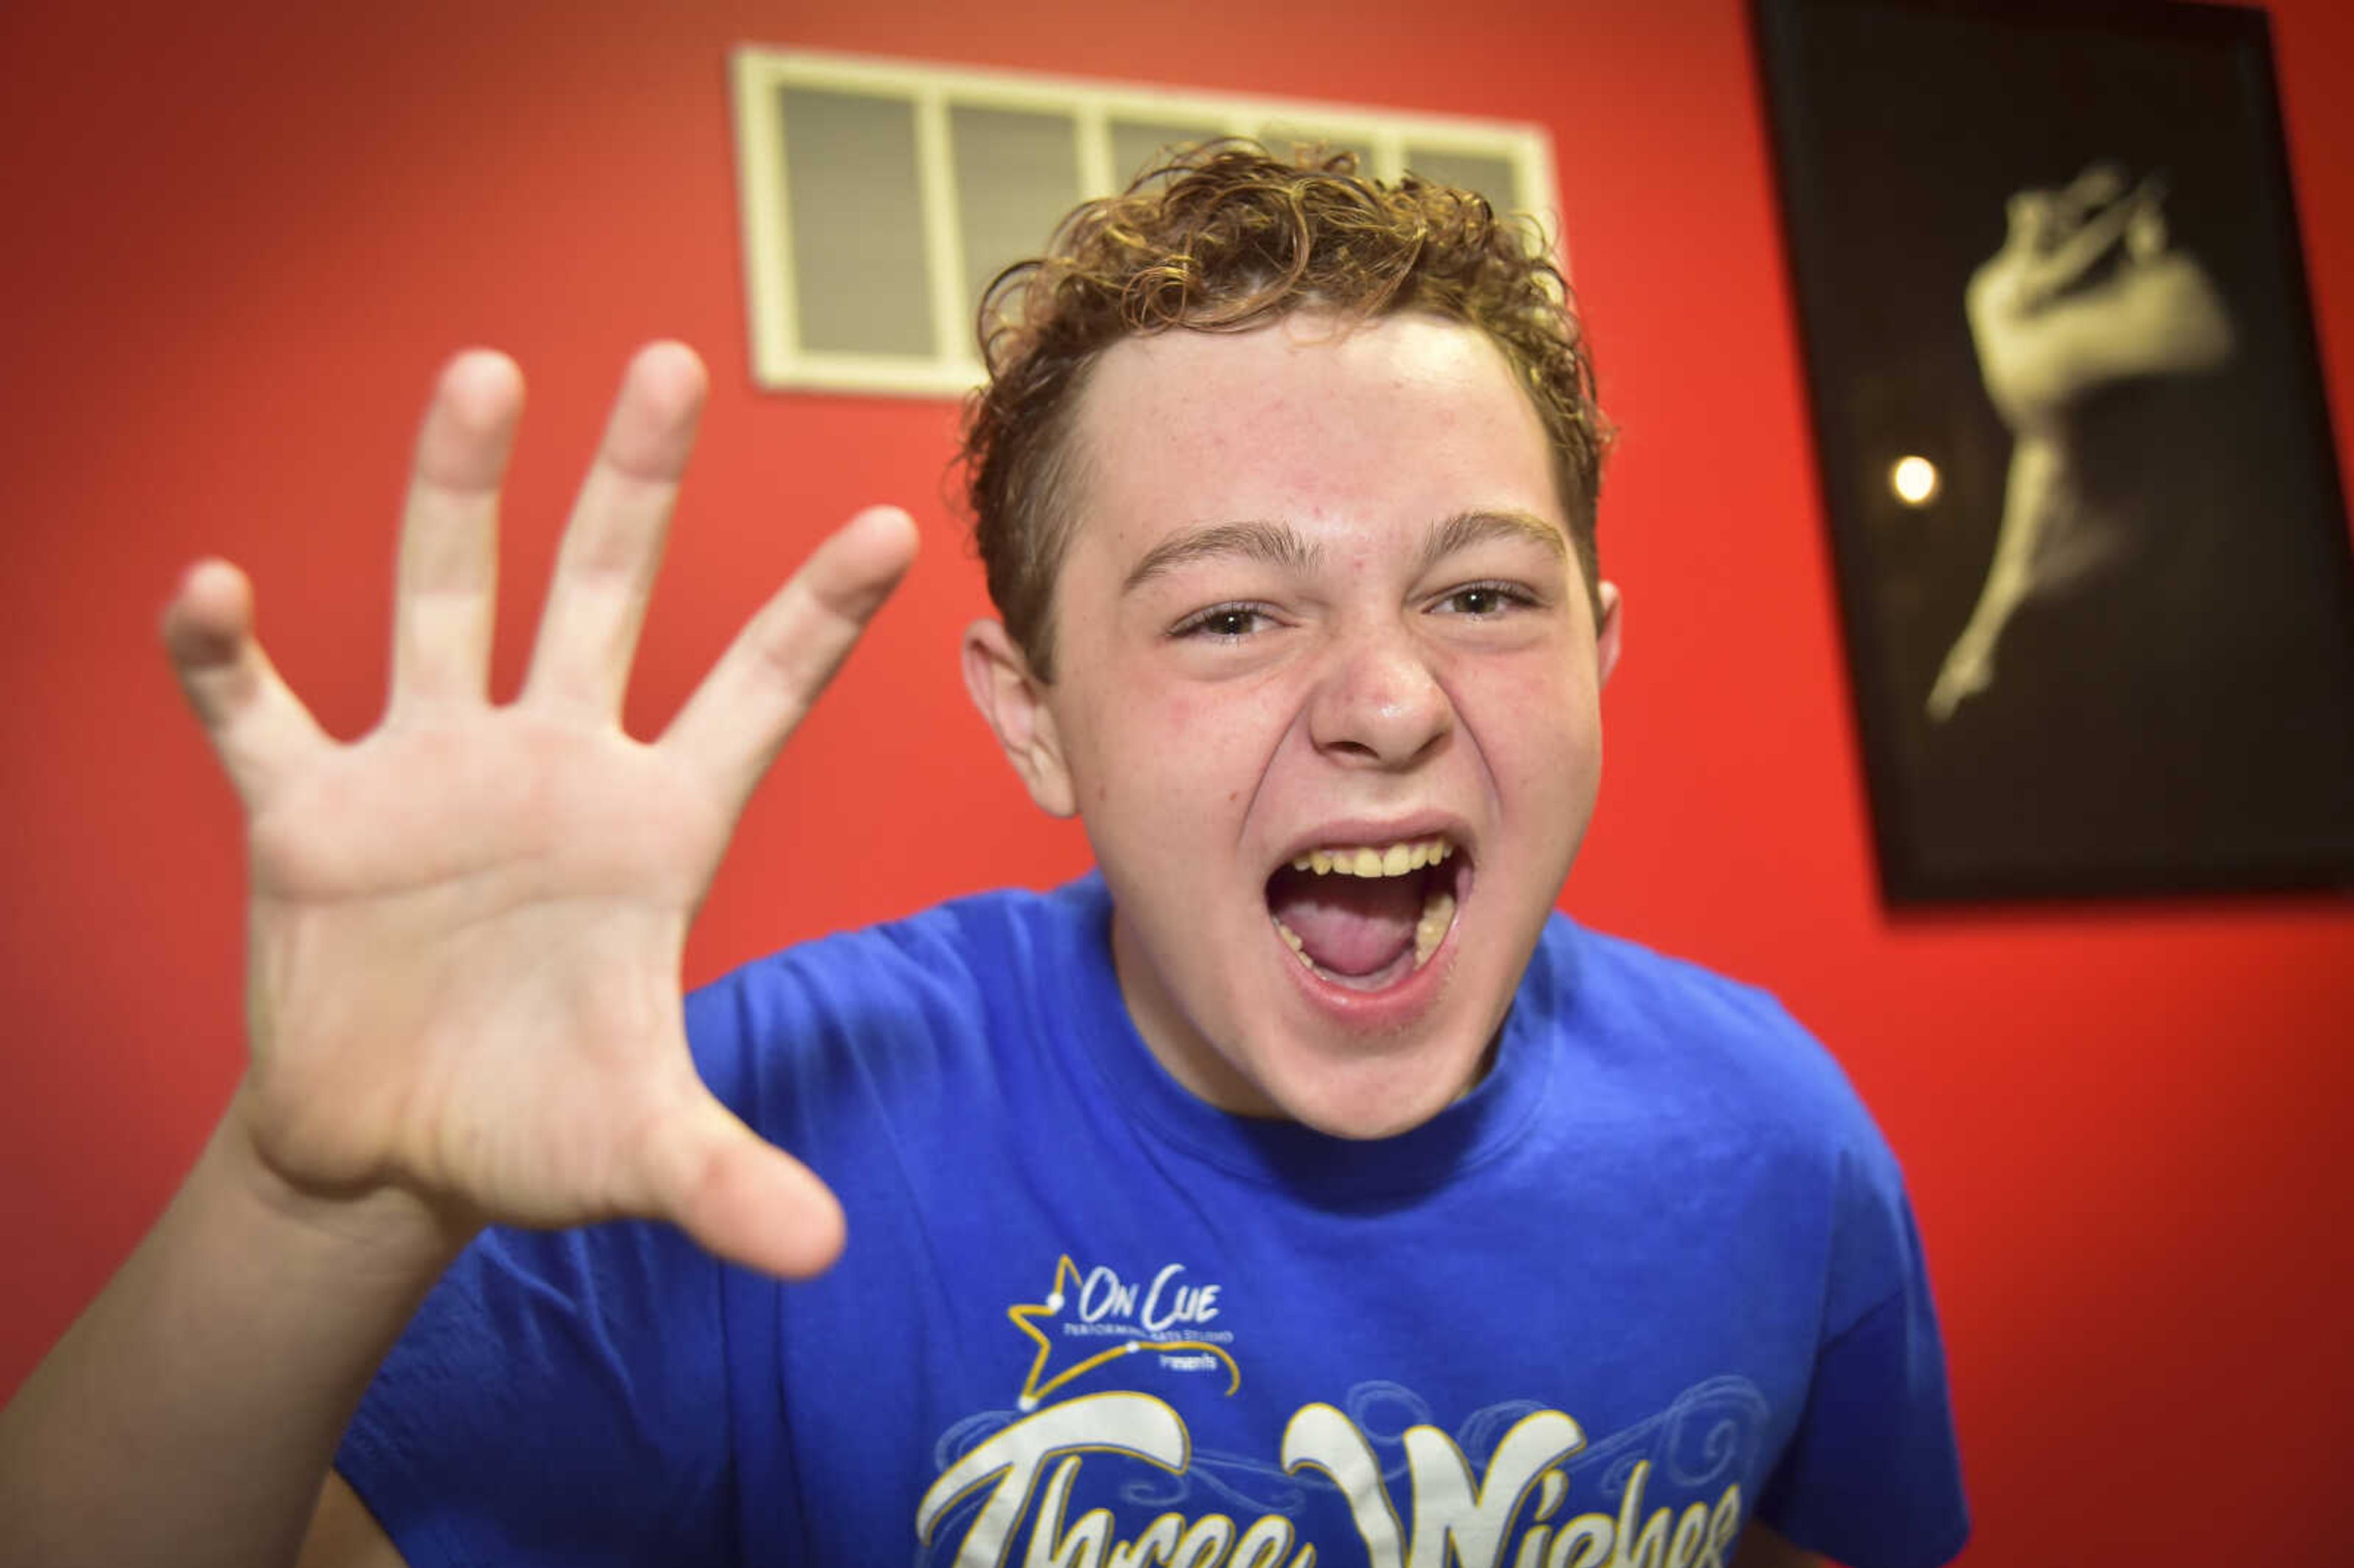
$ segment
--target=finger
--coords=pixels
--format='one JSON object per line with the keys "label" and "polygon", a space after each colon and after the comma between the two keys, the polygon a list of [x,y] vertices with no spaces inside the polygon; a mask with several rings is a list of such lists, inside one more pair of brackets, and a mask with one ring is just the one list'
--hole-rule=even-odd
{"label": "finger", "polygon": [[912,519],[896,508],[879,507],[862,512],[822,544],[781,590],[755,615],[685,705],[660,745],[685,758],[734,803],[739,806],[913,561],[918,539]]}
{"label": "finger", "polygon": [[497,503],[523,404],[523,379],[511,359],[478,349],[456,356],[442,372],[420,431],[401,533],[396,607],[392,704],[395,711],[418,703],[484,700],[494,619]]}
{"label": "finger", "polygon": [[585,479],[561,546],[525,688],[525,701],[581,705],[617,715],[681,478],[692,448],[707,385],[700,360],[684,344],[662,342],[639,352],[625,375],[598,455]]}
{"label": "finger", "polygon": [[829,1188],[810,1169],[761,1139],[706,1093],[697,1106],[660,1119],[647,1151],[652,1208],[717,1256],[776,1277],[795,1280],[814,1276],[831,1266],[842,1249],[845,1226],[840,1204]]}
{"label": "finger", "polygon": [[272,782],[309,753],[331,744],[303,705],[280,678],[253,635],[253,599],[249,582],[239,569],[221,560],[206,560],[189,568],[164,616],[162,634],[181,684],[234,786],[249,806],[263,797]]}

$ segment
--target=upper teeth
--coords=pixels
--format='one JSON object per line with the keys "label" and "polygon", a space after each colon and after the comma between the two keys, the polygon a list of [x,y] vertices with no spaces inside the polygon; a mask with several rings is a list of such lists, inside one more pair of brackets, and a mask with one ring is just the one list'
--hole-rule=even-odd
{"label": "upper teeth", "polygon": [[1384,847],[1320,849],[1299,854],[1291,863],[1295,870],[1366,877],[1398,876],[1450,857],[1454,847],[1441,837],[1425,840],[1401,842]]}

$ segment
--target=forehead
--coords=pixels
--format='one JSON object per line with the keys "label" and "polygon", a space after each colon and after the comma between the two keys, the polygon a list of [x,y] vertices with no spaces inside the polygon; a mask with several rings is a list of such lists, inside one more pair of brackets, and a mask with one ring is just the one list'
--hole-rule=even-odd
{"label": "forehead", "polygon": [[1125,340],[1103,354],[1081,398],[1075,432],[1080,468],[1077,546],[1131,559],[1174,529],[1235,522],[1276,522],[1326,537],[1405,527],[1419,533],[1439,520],[1473,509],[1522,511],[1566,529],[1543,424],[1500,350],[1477,329],[1433,316],[1404,313],[1353,324],[1303,312],[1243,334],[1174,331]]}

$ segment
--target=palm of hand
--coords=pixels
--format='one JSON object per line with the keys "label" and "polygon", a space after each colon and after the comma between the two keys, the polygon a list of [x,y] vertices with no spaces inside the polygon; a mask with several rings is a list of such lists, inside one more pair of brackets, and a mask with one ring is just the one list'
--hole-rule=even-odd
{"label": "palm of hand", "polygon": [[345,1203],[395,1190],[420,1202],[443,1222],[562,1225],[628,1214],[673,1219],[723,1255],[790,1275],[822,1267],[839,1243],[839,1210],[807,1171],[755,1138],[703,1089],[684,1049],[677,972],[686,929],[750,788],[908,561],[914,540],[903,516],[869,512],[837,534],[751,623],[658,742],[634,741],[618,725],[620,694],[701,392],[701,370],[684,351],[661,346],[635,364],[568,532],[525,692],[509,706],[484,698],[495,488],[520,400],[511,366],[484,355],[453,364],[428,419],[404,534],[393,696],[384,725],[350,747],[321,736],[254,643],[243,579],[217,565],[192,572],[166,627],[184,681],[248,807],[251,877],[249,1001],[252,1062],[237,1108],[260,1159],[304,1200]]}
{"label": "palm of hand", "polygon": [[726,839],[726,816],[659,754],[622,737],[489,710],[376,736],[331,754],[274,795],[251,823],[254,995],[270,1000],[253,1021],[255,1107],[269,1118],[267,1149],[296,1181],[328,1188],[387,1180],[427,1192],[468,1193],[472,1205],[515,1223],[569,1224],[642,1208],[648,1196],[628,1190],[618,1151],[644,1138],[629,1124],[695,1097],[675,1019],[678,957],[692,908]]}

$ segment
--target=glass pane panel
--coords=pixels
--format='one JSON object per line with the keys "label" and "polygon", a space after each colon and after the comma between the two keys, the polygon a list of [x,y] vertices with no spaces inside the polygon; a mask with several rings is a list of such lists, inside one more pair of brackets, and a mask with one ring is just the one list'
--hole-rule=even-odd
{"label": "glass pane panel", "polygon": [[788,87],[781,90],[786,174],[790,206],[791,253],[801,347],[808,350],[931,356],[934,351],[933,321],[925,273],[926,257],[913,104],[905,100]]}
{"label": "glass pane panel", "polygon": [[963,298],[969,317],[989,281],[1005,266],[1040,253],[1055,225],[1081,197],[1075,121],[1070,115],[953,105],[949,119],[965,275]]}
{"label": "glass pane panel", "polygon": [[1163,161],[1164,153],[1170,148],[1213,139],[1223,133],[1218,126],[1175,122],[1115,118],[1110,122],[1111,164],[1114,176],[1123,189],[1148,168]]}
{"label": "glass pane panel", "polygon": [[1500,214],[1521,209],[1513,165],[1508,158],[1459,152],[1418,148],[1409,145],[1406,152],[1406,168],[1428,180],[1469,190],[1484,196]]}

